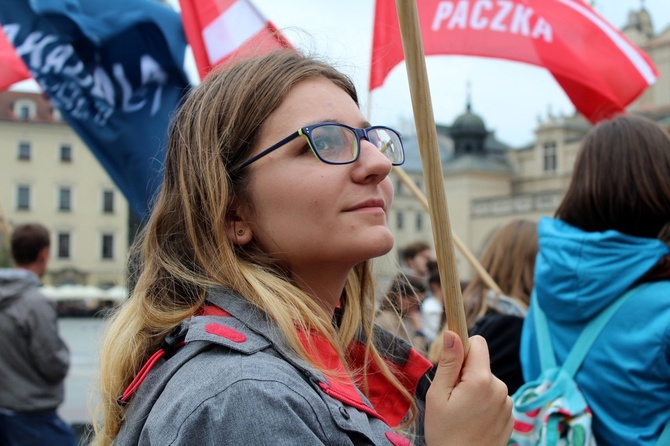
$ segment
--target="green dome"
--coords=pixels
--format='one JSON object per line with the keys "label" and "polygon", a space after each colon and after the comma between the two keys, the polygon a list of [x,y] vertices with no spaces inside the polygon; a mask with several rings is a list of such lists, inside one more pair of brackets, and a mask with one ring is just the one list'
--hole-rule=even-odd
{"label": "green dome", "polygon": [[456,119],[451,127],[452,134],[486,135],[487,131],[483,119],[476,114],[472,113],[470,105],[468,104],[466,111]]}

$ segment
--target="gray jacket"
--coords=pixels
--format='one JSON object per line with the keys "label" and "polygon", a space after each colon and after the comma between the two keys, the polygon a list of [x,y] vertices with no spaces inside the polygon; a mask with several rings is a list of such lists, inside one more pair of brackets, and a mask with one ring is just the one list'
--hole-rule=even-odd
{"label": "gray jacket", "polygon": [[[115,445],[310,445],[409,445],[408,440],[393,432],[372,405],[351,382],[338,383],[296,357],[269,318],[244,299],[220,288],[209,294],[208,303],[224,310],[229,316],[196,316],[180,327],[187,343],[166,361],[160,360],[132,398],[121,430],[115,441]],[[383,355],[403,370],[409,370],[415,385],[431,364],[418,358],[418,354],[405,343],[380,332],[388,343]],[[397,405],[389,395],[391,405]]]}
{"label": "gray jacket", "polygon": [[0,407],[18,412],[29,412],[54,410],[62,403],[64,396],[64,381],[69,365],[69,350],[58,334],[56,311],[52,305],[39,291],[40,281],[36,275],[26,270],[14,269],[0,269],[0,349]]}

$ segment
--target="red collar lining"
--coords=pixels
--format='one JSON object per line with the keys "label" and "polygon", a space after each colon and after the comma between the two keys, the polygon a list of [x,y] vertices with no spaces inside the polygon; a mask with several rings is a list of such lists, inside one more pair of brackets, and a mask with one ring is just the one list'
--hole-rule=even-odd
{"label": "red collar lining", "polygon": [[[330,344],[319,334],[312,332],[308,336],[301,332],[297,333],[306,351],[316,362],[321,364],[328,370],[332,370],[334,376],[328,376],[327,382],[319,384],[323,391],[332,397],[379,419],[392,427],[399,426],[409,410],[411,403],[391,384],[370,359],[367,380],[369,391],[369,397],[372,407],[365,404],[358,390],[353,383],[347,376],[346,370],[339,357]],[[422,376],[431,368],[432,364],[412,348],[405,365],[401,367],[387,360],[384,360],[398,378],[403,386],[413,395]],[[356,341],[348,351],[354,370],[362,370],[365,354],[365,345]],[[358,375],[354,378],[363,378]]]}

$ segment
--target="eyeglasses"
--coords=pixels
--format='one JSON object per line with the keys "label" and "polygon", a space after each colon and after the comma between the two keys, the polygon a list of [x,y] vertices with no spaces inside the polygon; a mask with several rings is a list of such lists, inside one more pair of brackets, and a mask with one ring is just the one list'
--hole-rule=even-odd
{"label": "eyeglasses", "polygon": [[305,137],[312,152],[324,163],[335,165],[349,164],[355,162],[360,154],[360,141],[363,137],[378,148],[391,162],[395,166],[403,165],[405,156],[400,133],[390,128],[382,126],[373,126],[365,128],[355,128],[339,123],[325,122],[304,127],[265,150],[234,168],[232,172],[237,173],[249,165],[291,141],[301,136]]}

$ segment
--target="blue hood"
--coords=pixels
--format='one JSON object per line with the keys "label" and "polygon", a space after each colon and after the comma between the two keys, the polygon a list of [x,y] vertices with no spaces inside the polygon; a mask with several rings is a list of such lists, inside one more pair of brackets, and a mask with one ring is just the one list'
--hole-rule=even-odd
{"label": "blue hood", "polygon": [[535,285],[538,301],[549,319],[564,322],[579,322],[590,319],[620,295],[670,251],[667,245],[657,239],[634,237],[611,230],[603,232],[585,232],[560,220],[543,217],[540,221],[538,228],[540,250],[537,257],[535,271]]}

